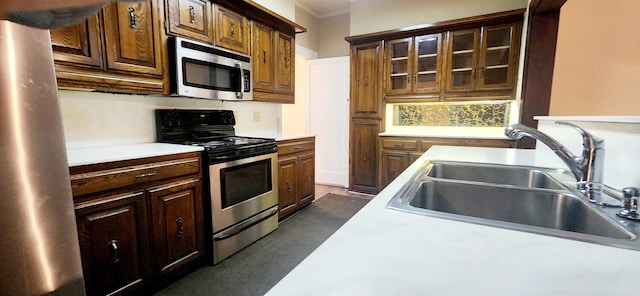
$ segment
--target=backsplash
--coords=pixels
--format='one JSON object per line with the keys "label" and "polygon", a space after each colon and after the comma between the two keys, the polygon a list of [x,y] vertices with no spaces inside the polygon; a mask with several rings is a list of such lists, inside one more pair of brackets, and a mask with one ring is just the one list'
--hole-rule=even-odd
{"label": "backsplash", "polygon": [[[605,141],[604,172],[603,180],[605,184],[619,189],[631,186],[640,187],[640,116],[552,116],[546,117],[541,116],[533,118],[539,121],[538,129],[562,143],[576,155],[580,156],[582,149],[582,138],[574,128],[567,126],[555,124],[555,121],[565,121],[573,123]],[[558,157],[548,147],[539,143],[536,147],[536,152],[547,157]]]}
{"label": "backsplash", "polygon": [[464,127],[503,127],[507,125],[509,121],[509,108],[512,102],[483,102],[479,103],[469,102],[461,103],[436,103],[414,104],[394,104],[393,111],[393,125],[400,126],[441,126]]}
{"label": "backsplash", "polygon": [[131,144],[156,142],[154,110],[166,108],[189,109],[225,109],[234,111],[236,118],[236,133],[240,135],[258,137],[276,138],[280,136],[280,108],[279,104],[251,102],[226,102],[215,100],[207,100],[177,97],[115,94],[81,91],[59,90],[65,137],[67,148],[76,148]]}

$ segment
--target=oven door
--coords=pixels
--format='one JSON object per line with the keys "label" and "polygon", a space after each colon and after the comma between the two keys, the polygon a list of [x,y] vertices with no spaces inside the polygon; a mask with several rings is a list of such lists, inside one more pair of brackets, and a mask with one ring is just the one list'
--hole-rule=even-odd
{"label": "oven door", "polygon": [[278,205],[277,168],[277,152],[218,164],[209,165],[212,229],[213,234],[251,218],[268,210]]}

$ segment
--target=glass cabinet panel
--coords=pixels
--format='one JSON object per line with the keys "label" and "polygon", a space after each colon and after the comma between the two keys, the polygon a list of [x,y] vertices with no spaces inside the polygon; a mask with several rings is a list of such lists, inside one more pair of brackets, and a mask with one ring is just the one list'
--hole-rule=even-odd
{"label": "glass cabinet panel", "polygon": [[450,58],[448,68],[449,77],[447,83],[447,89],[452,90],[469,90],[474,88],[475,84],[475,66],[477,63],[478,41],[479,29],[475,29],[473,30],[467,30],[450,32],[449,39],[449,56]]}
{"label": "glass cabinet panel", "polygon": [[414,72],[414,92],[420,92],[439,91],[440,79],[440,74],[438,70],[440,69],[441,34],[428,35],[415,37],[415,51],[417,54],[415,57],[416,60]]}
{"label": "glass cabinet panel", "polygon": [[478,83],[482,88],[491,88],[511,85],[511,71],[514,71],[510,68],[511,60],[511,56],[513,40],[512,36],[513,32],[513,25],[503,25],[501,26],[485,27],[483,34],[482,54],[479,67],[481,72]]}
{"label": "glass cabinet panel", "polygon": [[388,90],[390,92],[405,92],[409,90],[410,86],[409,59],[411,47],[411,38],[397,40],[389,42],[389,51],[390,66],[388,67],[389,71]]}

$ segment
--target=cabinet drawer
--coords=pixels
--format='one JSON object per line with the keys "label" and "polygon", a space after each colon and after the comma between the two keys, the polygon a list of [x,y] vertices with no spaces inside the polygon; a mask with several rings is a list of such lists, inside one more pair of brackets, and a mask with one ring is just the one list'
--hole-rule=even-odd
{"label": "cabinet drawer", "polygon": [[183,175],[199,173],[200,167],[200,161],[198,157],[194,157],[167,161],[155,162],[145,164],[122,167],[91,172],[71,175],[71,184],[73,196],[78,196],[127,186],[137,184],[160,180]]}
{"label": "cabinet drawer", "polygon": [[278,142],[277,147],[278,145],[278,155],[284,155],[292,153],[296,153],[306,151],[311,151],[315,149],[315,141],[284,141],[282,142]]}
{"label": "cabinet drawer", "polygon": [[382,146],[383,149],[404,150],[408,150],[413,151],[417,150],[418,144],[419,143],[415,140],[396,140],[384,139],[386,140],[382,140]]}
{"label": "cabinet drawer", "polygon": [[465,139],[464,143],[464,146],[469,146],[488,147],[507,148],[511,148],[515,147],[515,141],[513,140],[489,139]]}

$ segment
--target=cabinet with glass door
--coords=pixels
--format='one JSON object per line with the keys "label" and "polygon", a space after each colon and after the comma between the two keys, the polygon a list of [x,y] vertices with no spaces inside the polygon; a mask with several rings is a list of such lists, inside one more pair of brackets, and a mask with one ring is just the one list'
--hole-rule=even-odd
{"label": "cabinet with glass door", "polygon": [[438,93],[440,89],[442,54],[441,56],[442,40],[442,34],[440,33],[392,40],[387,42],[387,58],[386,71],[387,75],[385,93],[389,95],[424,94],[433,93]]}
{"label": "cabinet with glass door", "polygon": [[450,31],[448,35],[446,91],[513,90],[517,65],[518,50],[516,42],[520,35],[518,22],[500,25],[484,26],[480,28],[466,30]]}

